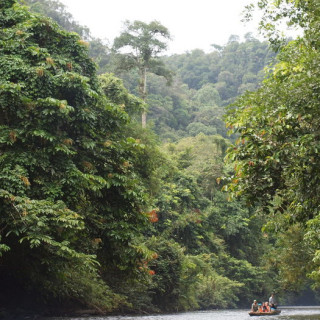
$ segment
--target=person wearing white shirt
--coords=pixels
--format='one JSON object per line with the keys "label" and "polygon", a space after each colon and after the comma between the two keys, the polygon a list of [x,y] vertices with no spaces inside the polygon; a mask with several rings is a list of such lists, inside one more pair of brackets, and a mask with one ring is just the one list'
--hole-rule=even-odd
{"label": "person wearing white shirt", "polygon": [[276,309],[276,302],[275,301],[274,294],[272,293],[269,299],[269,304],[270,308],[272,308]]}

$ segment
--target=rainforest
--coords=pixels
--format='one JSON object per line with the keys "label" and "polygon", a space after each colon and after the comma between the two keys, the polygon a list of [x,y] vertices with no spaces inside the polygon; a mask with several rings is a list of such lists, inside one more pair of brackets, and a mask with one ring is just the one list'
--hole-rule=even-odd
{"label": "rainforest", "polygon": [[[244,41],[232,34],[225,46],[213,45],[210,53],[197,49],[180,54],[166,55],[167,43],[171,38],[170,30],[159,22],[126,21],[125,28],[111,45],[93,37],[88,28],[78,24],[60,0],[0,0],[0,318],[15,314],[37,313],[46,316],[72,314],[86,309],[92,314],[144,314],[231,308],[249,308],[254,299],[263,300],[273,292],[281,304],[319,304],[320,268],[320,129],[320,3],[316,0],[263,0],[256,4],[262,15],[260,27],[266,38],[263,42],[247,32]],[[277,31],[278,22],[283,20],[303,30],[303,35],[294,39],[283,37]]]}

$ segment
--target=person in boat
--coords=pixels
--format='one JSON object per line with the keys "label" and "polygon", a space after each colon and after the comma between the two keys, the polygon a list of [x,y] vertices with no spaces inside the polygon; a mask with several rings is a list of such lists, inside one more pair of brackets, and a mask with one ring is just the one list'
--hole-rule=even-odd
{"label": "person in boat", "polygon": [[264,303],[263,312],[270,312],[271,311],[269,305],[269,303],[267,302]]}
{"label": "person in boat", "polygon": [[251,307],[251,311],[254,312],[258,312],[259,308],[259,306],[256,299],[255,301],[254,299],[252,306]]}
{"label": "person in boat", "polygon": [[277,309],[277,306],[275,301],[274,294],[272,293],[269,299],[269,304],[270,308],[275,309]]}
{"label": "person in boat", "polygon": [[264,301],[262,305],[262,310],[260,311],[264,312],[268,312],[267,311],[266,303]]}

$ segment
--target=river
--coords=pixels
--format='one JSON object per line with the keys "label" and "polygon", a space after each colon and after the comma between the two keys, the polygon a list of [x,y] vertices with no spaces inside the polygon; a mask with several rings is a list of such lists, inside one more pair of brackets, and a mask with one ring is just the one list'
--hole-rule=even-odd
{"label": "river", "polygon": [[276,316],[258,317],[250,317],[248,314],[248,310],[220,310],[197,312],[192,312],[172,314],[160,315],[134,316],[129,316],[91,317],[77,317],[73,318],[67,317],[51,318],[51,320],[250,320],[248,319],[257,320],[263,318],[269,320],[320,320],[320,307],[281,307],[280,309],[282,310],[281,314]]}

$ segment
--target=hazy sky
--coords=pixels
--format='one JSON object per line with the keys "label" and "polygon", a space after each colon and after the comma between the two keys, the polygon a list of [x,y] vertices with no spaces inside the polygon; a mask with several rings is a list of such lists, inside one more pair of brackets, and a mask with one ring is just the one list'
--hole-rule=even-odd
{"label": "hazy sky", "polygon": [[80,24],[85,25],[89,27],[93,36],[103,39],[107,39],[111,45],[113,39],[120,34],[125,20],[140,20],[146,22],[157,20],[162,24],[168,28],[173,37],[169,44],[169,53],[182,53],[196,48],[200,48],[207,51],[210,50],[210,44],[216,44],[223,45],[227,43],[229,36],[232,34],[243,36],[246,32],[251,31],[256,35],[256,24],[245,26],[241,21],[241,13],[246,5],[253,1],[251,0],[138,0],[60,0],[66,5],[68,10]]}

